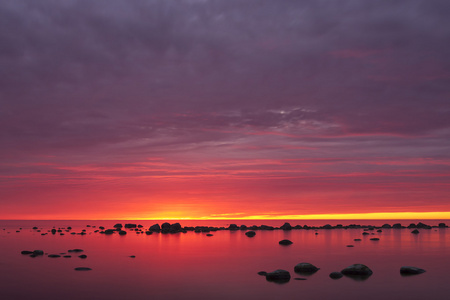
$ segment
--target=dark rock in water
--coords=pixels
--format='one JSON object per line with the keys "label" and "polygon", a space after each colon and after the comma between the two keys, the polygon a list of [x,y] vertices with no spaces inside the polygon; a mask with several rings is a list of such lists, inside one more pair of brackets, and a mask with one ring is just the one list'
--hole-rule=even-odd
{"label": "dark rock in water", "polygon": [[112,229],[106,229],[104,232],[104,234],[109,235],[113,234],[116,230]]}
{"label": "dark rock in water", "polygon": [[99,226],[100,231],[101,230],[104,230],[106,228],[103,226]]}
{"label": "dark rock in water", "polygon": [[37,227],[36,226],[31,229],[36,230],[39,228]]}
{"label": "dark rock in water", "polygon": [[170,228],[170,223],[166,222],[164,222],[161,226],[161,230],[169,230]]}
{"label": "dark rock in water", "polygon": [[380,227],[385,228],[391,228],[393,227],[389,224],[384,224]]}
{"label": "dark rock in water", "polygon": [[411,224],[406,227],[408,228],[417,228],[416,224],[412,223]]}
{"label": "dark rock in water", "polygon": [[369,235],[371,233],[365,232],[363,232],[362,235]]}
{"label": "dark rock in water", "polygon": [[137,226],[137,224],[133,224],[129,223],[130,224],[125,224],[125,226],[124,227],[129,229],[132,228],[136,228]]}
{"label": "dark rock in water", "polygon": [[424,271],[426,270],[420,268],[408,266],[402,266],[400,269],[400,273],[403,275],[412,275],[421,274],[427,271]]}
{"label": "dark rock in water", "polygon": [[274,230],[274,227],[272,226],[265,225],[261,225],[260,228],[262,230]]}
{"label": "dark rock in water", "polygon": [[137,227],[139,228],[143,228],[143,225],[139,224],[138,225]]}
{"label": "dark rock in water", "polygon": [[333,227],[329,224],[324,225],[322,228],[325,229],[332,229]]}
{"label": "dark rock in water", "polygon": [[266,275],[266,279],[269,281],[280,282],[287,282],[289,281],[291,277],[289,272],[285,270],[279,269],[272,272],[268,272]]}
{"label": "dark rock in water", "polygon": [[67,258],[71,258],[71,255],[65,255],[62,257]]}
{"label": "dark rock in water", "polygon": [[239,229],[242,230],[247,230],[247,226],[243,224],[244,225],[240,225]]}
{"label": "dark rock in water", "polygon": [[77,249],[72,249],[68,250],[69,254],[71,252],[79,253],[77,252],[83,252],[84,250],[76,248]]}
{"label": "dark rock in water", "polygon": [[61,257],[61,255],[55,254],[49,254],[48,257],[53,258],[57,258]]}
{"label": "dark rock in water", "polygon": [[255,231],[248,231],[244,233],[246,234],[245,235],[249,237],[253,237],[257,234],[256,233]]}
{"label": "dark rock in water", "polygon": [[382,230],[380,229],[378,229],[377,232],[382,232]]}
{"label": "dark rock in water", "polygon": [[116,224],[112,227],[117,228],[121,229],[123,226],[122,224],[118,223]]}
{"label": "dark rock in water", "polygon": [[149,231],[155,232],[159,232],[161,229],[160,225],[159,224],[155,224],[151,226],[150,225]]}
{"label": "dark rock in water", "polygon": [[209,233],[207,234],[205,235],[209,237],[213,236],[214,235]]}
{"label": "dark rock in water", "polygon": [[39,256],[44,255],[44,251],[42,250],[34,250],[32,254],[36,256]]}
{"label": "dark rock in water", "polygon": [[307,278],[303,278],[298,277],[294,278],[294,280],[307,280]]}
{"label": "dark rock in water", "polygon": [[280,243],[278,244],[283,245],[289,245],[293,244],[293,242],[289,240],[285,239],[278,242]]}
{"label": "dark rock in water", "polygon": [[303,262],[298,264],[294,267],[294,271],[297,273],[306,274],[312,274],[318,271],[319,269],[319,268],[310,263]]}
{"label": "dark rock in water", "polygon": [[145,231],[146,236],[147,235],[150,235],[154,233],[151,231]]}
{"label": "dark rock in water", "polygon": [[439,223],[438,226],[440,228],[444,228],[449,227],[444,223]]}
{"label": "dark rock in water", "polygon": [[51,232],[52,234],[56,234],[57,230],[56,229],[52,229]]}
{"label": "dark rock in water", "polygon": [[339,279],[343,277],[343,274],[340,272],[333,272],[329,274],[329,277],[333,279]]}
{"label": "dark rock in water", "polygon": [[132,255],[128,257],[132,258],[135,258],[137,256],[134,255]]}
{"label": "dark rock in water", "polygon": [[174,233],[179,232],[182,228],[180,224],[181,223],[173,223],[175,224],[171,224],[169,230],[170,232]]}
{"label": "dark rock in water", "polygon": [[370,240],[374,241],[378,241],[381,239],[377,238],[370,238]]}
{"label": "dark rock in water", "polygon": [[128,232],[122,230],[118,232],[120,236],[121,235],[126,235],[127,233]]}
{"label": "dark rock in water", "polygon": [[292,225],[291,227],[290,223],[287,223],[287,222],[283,224],[280,228],[280,229],[285,230],[292,230]]}
{"label": "dark rock in water", "polygon": [[410,233],[415,234],[419,234],[420,232],[416,229],[415,229]]}
{"label": "dark rock in water", "polygon": [[360,264],[354,264],[350,266],[341,270],[341,273],[345,275],[368,276],[369,276],[373,274],[372,270],[368,267],[366,265]]}
{"label": "dark rock in water", "polygon": [[235,224],[230,224],[228,228],[230,230],[237,230],[240,228]]}
{"label": "dark rock in water", "polygon": [[33,251],[24,250],[20,252],[22,253],[20,254],[27,255],[33,254]]}
{"label": "dark rock in water", "polygon": [[402,228],[402,227],[401,223],[397,223],[393,224],[392,228],[394,228],[398,229]]}
{"label": "dark rock in water", "polygon": [[351,245],[346,245],[346,247],[354,247],[354,245],[353,245],[349,244]]}
{"label": "dark rock in water", "polygon": [[421,222],[420,222],[415,226],[418,228],[426,229],[430,229],[432,227],[428,225]]}
{"label": "dark rock in water", "polygon": [[84,254],[77,256],[82,259],[86,259],[87,257],[87,255]]}
{"label": "dark rock in water", "polygon": [[263,271],[261,271],[257,273],[259,274],[257,275],[266,276],[267,274],[267,272]]}
{"label": "dark rock in water", "polygon": [[93,269],[86,267],[76,267],[78,268],[74,268],[74,270],[79,271],[89,271]]}
{"label": "dark rock in water", "polygon": [[361,241],[361,239],[357,238],[355,239],[353,240],[355,241]]}

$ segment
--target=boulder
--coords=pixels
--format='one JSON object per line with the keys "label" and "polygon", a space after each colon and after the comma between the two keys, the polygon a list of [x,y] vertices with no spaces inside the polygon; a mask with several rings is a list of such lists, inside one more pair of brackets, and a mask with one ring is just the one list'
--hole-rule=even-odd
{"label": "boulder", "polygon": [[290,223],[287,223],[287,222],[283,224],[280,228],[280,229],[285,230],[292,230],[292,225],[291,227]]}
{"label": "boulder", "polygon": [[57,258],[61,257],[61,255],[55,254],[49,254],[48,257],[51,258]]}
{"label": "boulder", "polygon": [[172,233],[180,232],[182,228],[180,224],[181,223],[173,223],[175,224],[171,224],[169,230]]}
{"label": "boulder", "polygon": [[71,249],[67,251],[70,252],[74,252],[78,253],[79,252],[83,252],[83,250],[81,249],[76,249],[78,248],[74,249]]}
{"label": "boulder", "polygon": [[240,228],[235,224],[230,224],[228,228],[230,230],[237,230]]}
{"label": "boulder", "polygon": [[116,224],[112,227],[117,228],[121,229],[123,226],[122,224],[118,223]]}
{"label": "boulder", "polygon": [[439,223],[438,226],[440,228],[444,228],[449,227],[444,223]]}
{"label": "boulder", "polygon": [[325,229],[332,229],[333,227],[329,224],[324,225],[322,228]]}
{"label": "boulder", "polygon": [[416,229],[415,229],[410,233],[415,234],[419,234],[420,232]]}
{"label": "boulder", "polygon": [[128,233],[126,231],[122,230],[120,232],[119,230],[119,235],[125,235]]}
{"label": "boulder", "polygon": [[372,270],[370,268],[363,264],[354,264],[341,270],[341,273],[345,275],[362,276],[369,276],[373,274]]}
{"label": "boulder", "polygon": [[402,227],[401,223],[396,223],[394,224],[393,224],[392,228],[398,229],[402,228]]}
{"label": "boulder", "polygon": [[343,274],[340,272],[331,272],[329,275],[330,278],[335,279],[339,279],[343,277]]}
{"label": "boulder", "polygon": [[384,224],[380,227],[385,228],[392,228],[392,226],[391,225],[386,223],[387,224]]}
{"label": "boulder", "polygon": [[278,244],[283,245],[289,245],[293,244],[293,242],[289,240],[285,239],[278,242],[280,243]]}
{"label": "boulder", "polygon": [[27,255],[33,254],[33,251],[24,250],[20,252],[22,253],[20,254]]}
{"label": "boulder", "polygon": [[310,263],[304,262],[298,264],[294,267],[294,271],[297,273],[301,273],[312,274],[318,271],[319,269],[319,268]]}
{"label": "boulder", "polygon": [[155,224],[151,226],[150,225],[149,231],[155,232],[159,232],[161,229],[160,225],[159,224]]}
{"label": "boulder", "polygon": [[266,279],[269,281],[280,282],[287,282],[289,281],[291,277],[289,272],[285,270],[279,269],[272,272],[268,272],[266,275]]}
{"label": "boulder", "polygon": [[244,233],[246,234],[245,235],[249,237],[253,237],[257,234],[256,233],[255,231],[248,231]]}
{"label": "boulder", "polygon": [[403,275],[413,275],[420,274],[426,272],[425,270],[420,268],[409,266],[402,266],[400,269],[400,273]]}
{"label": "boulder", "polygon": [[87,255],[84,254],[77,256],[82,259],[86,259],[87,257]]}
{"label": "boulder", "polygon": [[130,224],[125,224],[125,226],[124,227],[129,229],[132,228],[136,228],[137,226],[137,224],[136,224],[128,223]]}

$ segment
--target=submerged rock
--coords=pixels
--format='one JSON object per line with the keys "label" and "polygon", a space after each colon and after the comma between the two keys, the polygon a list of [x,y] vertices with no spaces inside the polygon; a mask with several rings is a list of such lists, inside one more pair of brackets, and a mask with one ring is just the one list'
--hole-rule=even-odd
{"label": "submerged rock", "polygon": [[368,276],[369,276],[373,274],[372,270],[370,268],[363,264],[354,264],[350,266],[341,270],[341,273],[345,275]]}
{"label": "submerged rock", "polygon": [[419,230],[415,229],[410,233],[415,234],[419,234],[420,233]]}
{"label": "submerged rock", "polygon": [[285,270],[279,269],[272,272],[268,272],[266,275],[266,279],[269,281],[282,282],[287,282],[289,281],[291,277],[289,272]]}
{"label": "submerged rock", "polygon": [[121,235],[125,235],[128,233],[126,231],[122,230],[118,232],[120,236]]}
{"label": "submerged rock", "polygon": [[259,273],[258,271],[258,275],[265,276],[267,275],[267,272],[265,271],[260,271]]}
{"label": "submerged rock", "polygon": [[400,269],[400,273],[403,275],[412,275],[421,274],[427,271],[424,271],[426,270],[420,268],[409,266],[402,266]]}
{"label": "submerged rock", "polygon": [[87,257],[87,255],[84,254],[77,256],[82,259],[86,259]]}
{"label": "submerged rock", "polygon": [[20,252],[22,253],[20,254],[24,255],[28,255],[33,254],[33,251],[24,250]]}
{"label": "submerged rock", "polygon": [[70,252],[74,252],[78,253],[79,252],[83,252],[84,250],[76,248],[77,249],[71,249],[67,251]]}
{"label": "submerged rock", "polygon": [[294,271],[297,273],[301,273],[312,274],[318,271],[319,269],[319,268],[310,263],[304,262],[298,264],[294,267]]}
{"label": "submerged rock", "polygon": [[285,239],[278,242],[280,243],[278,244],[283,245],[289,245],[293,244],[293,242],[289,240]]}
{"label": "submerged rock", "polygon": [[335,279],[339,279],[343,277],[343,274],[340,272],[331,272],[329,275],[330,278]]}
{"label": "submerged rock", "polygon": [[61,255],[55,254],[49,254],[48,257],[53,258],[57,258],[61,257]]}

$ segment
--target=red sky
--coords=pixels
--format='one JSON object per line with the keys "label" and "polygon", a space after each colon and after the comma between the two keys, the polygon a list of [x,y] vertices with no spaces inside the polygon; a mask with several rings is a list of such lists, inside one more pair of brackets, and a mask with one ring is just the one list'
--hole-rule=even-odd
{"label": "red sky", "polygon": [[[450,69],[449,48],[450,24],[447,1],[398,1],[391,3],[360,1],[333,1],[322,4],[316,1],[281,2],[273,1],[119,1],[114,3],[98,1],[34,1],[0,2],[0,149],[0,219],[243,218],[291,218],[314,215],[425,212],[439,212],[428,217],[450,218]],[[383,216],[408,217],[404,214]]]}

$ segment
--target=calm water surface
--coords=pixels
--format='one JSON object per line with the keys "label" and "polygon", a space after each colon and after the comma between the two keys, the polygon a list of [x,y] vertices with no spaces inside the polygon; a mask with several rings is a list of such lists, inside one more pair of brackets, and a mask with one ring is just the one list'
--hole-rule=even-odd
{"label": "calm water surface", "polygon": [[[241,231],[216,231],[211,238],[202,233],[153,234],[148,236],[130,231],[124,236],[93,233],[96,229],[85,225],[112,227],[116,221],[0,221],[0,300],[20,299],[169,299],[397,299],[449,299],[450,289],[449,229],[421,229],[418,235],[411,234],[411,229],[385,229],[378,234],[362,236],[363,229],[354,229],[271,231],[257,231],[256,236],[250,239]],[[330,272],[340,270],[354,263],[364,263],[375,272],[368,280],[360,281],[345,277],[335,281],[328,277]],[[81,248],[88,257],[83,259],[72,253],[72,258],[29,257],[19,253],[23,250],[41,249],[50,254],[64,253],[73,248]],[[257,275],[257,271],[272,271],[276,269],[290,270],[292,278],[288,283],[280,284],[266,281],[265,277]],[[380,225],[396,221],[291,221],[291,225],[359,224]],[[52,228],[72,226],[74,232],[87,229],[87,235],[43,235],[31,229],[34,225],[41,228],[43,233]],[[294,265],[301,262],[311,262],[322,269],[310,276],[298,275],[293,272]],[[399,273],[400,266],[409,265],[426,269],[427,273],[403,278]],[[231,221],[180,221],[182,226],[200,225],[227,226]],[[263,224],[281,226],[283,221],[235,221],[236,224],[259,225]],[[295,243],[289,246],[279,246],[278,241],[288,238]],[[74,271],[74,267],[91,267],[92,271],[80,272]],[[154,221],[132,221],[148,228]],[[427,221],[427,225],[437,225],[438,221]],[[403,226],[417,221],[402,221]],[[292,279],[296,277],[308,278],[301,281]],[[370,241],[374,237],[379,237],[380,241]],[[354,238],[362,238],[361,242],[354,242]]]}

